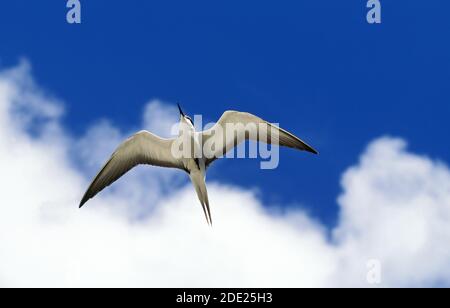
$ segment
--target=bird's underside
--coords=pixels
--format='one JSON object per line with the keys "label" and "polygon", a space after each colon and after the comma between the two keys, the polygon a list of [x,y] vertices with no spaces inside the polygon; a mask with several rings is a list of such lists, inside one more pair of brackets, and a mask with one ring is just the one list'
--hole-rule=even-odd
{"label": "bird's underside", "polygon": [[[257,117],[248,113],[233,111],[227,111],[211,129],[193,134],[200,134],[201,147],[208,143],[220,144],[212,152],[204,153],[204,157],[197,159],[189,157],[180,157],[174,151],[174,142],[179,142],[178,138],[168,139],[163,139],[147,131],[141,131],[131,137],[121,144],[94,179],[80,202],[80,208],[89,200],[116,181],[122,176],[137,165],[150,165],[162,167],[175,168],[186,171],[189,175],[202,205],[208,225],[212,223],[205,181],[205,173],[207,168],[217,159],[221,157],[229,150],[246,140],[253,140],[292,148],[317,154],[315,150],[296,136]],[[239,124],[236,129],[243,129],[250,124],[257,128],[255,134],[237,131],[232,138],[224,132],[226,126]],[[185,116],[180,110],[182,123]]]}

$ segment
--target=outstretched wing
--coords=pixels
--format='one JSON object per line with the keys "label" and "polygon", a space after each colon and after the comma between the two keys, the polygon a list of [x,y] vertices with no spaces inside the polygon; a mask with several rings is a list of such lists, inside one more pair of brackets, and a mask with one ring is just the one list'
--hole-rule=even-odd
{"label": "outstretched wing", "polygon": [[80,208],[90,199],[117,180],[123,175],[137,165],[144,164],[164,167],[184,169],[181,160],[175,158],[172,154],[171,147],[175,139],[163,139],[147,131],[141,131],[131,137],[121,144],[95,178],[85,194],[80,204]]}
{"label": "outstretched wing", "polygon": [[215,125],[211,128],[202,132],[202,142],[206,150],[205,159],[207,166],[217,159],[223,156],[229,151],[241,143],[246,140],[251,140],[288,147],[317,154],[318,152],[299,138],[285,130],[274,125],[250,113],[234,111],[226,111]]}

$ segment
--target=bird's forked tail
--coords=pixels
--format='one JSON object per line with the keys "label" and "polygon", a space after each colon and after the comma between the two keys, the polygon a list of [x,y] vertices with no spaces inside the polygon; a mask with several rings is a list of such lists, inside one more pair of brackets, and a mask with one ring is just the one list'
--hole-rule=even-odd
{"label": "bird's forked tail", "polygon": [[200,172],[192,172],[190,175],[191,180],[194,186],[203,209],[207,222],[211,227],[212,225],[212,220],[210,210],[207,190],[204,175]]}

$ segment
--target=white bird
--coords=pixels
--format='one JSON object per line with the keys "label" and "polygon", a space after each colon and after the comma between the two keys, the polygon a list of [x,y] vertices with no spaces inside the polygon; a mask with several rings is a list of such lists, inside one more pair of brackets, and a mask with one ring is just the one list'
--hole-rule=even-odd
{"label": "white bird", "polygon": [[[80,208],[88,201],[104,189],[109,186],[130,170],[138,165],[149,165],[181,169],[188,173],[202,206],[208,224],[212,226],[212,221],[205,179],[207,169],[211,163],[225,154],[231,149],[246,140],[251,140],[284,146],[317,154],[317,151],[294,135],[256,116],[249,113],[234,111],[226,111],[215,125],[207,131],[196,132],[191,118],[184,114],[179,104],[180,122],[179,136],[171,139],[161,138],[147,131],[140,131],[121,144],[92,182],[80,203]],[[200,149],[201,155],[187,155],[181,156],[173,150],[180,144],[191,144],[189,152],[193,154],[195,150]],[[224,128],[229,124],[243,124],[233,136],[227,140]],[[211,153],[207,153],[204,146],[207,142],[218,145]],[[254,124],[257,130],[255,135],[244,130],[247,124]],[[189,139],[192,143],[182,143]],[[264,134],[263,129],[269,130]]]}

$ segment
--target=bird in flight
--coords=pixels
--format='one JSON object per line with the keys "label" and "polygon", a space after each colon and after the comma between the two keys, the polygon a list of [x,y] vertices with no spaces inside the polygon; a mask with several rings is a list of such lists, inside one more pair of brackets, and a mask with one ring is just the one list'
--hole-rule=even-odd
{"label": "bird in flight", "polygon": [[[149,165],[179,169],[188,173],[202,206],[207,223],[212,226],[212,221],[205,179],[207,170],[214,161],[224,155],[242,142],[250,140],[287,147],[318,154],[316,150],[291,133],[249,113],[234,111],[226,111],[214,126],[207,130],[196,132],[191,118],[182,111],[180,105],[178,105],[180,116],[179,133],[177,138],[165,139],[147,131],[141,131],[132,136],[120,145],[94,179],[81,201],[79,207],[81,208],[84,204],[133,168],[139,165]],[[229,128],[235,130],[230,133]]]}

